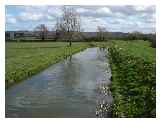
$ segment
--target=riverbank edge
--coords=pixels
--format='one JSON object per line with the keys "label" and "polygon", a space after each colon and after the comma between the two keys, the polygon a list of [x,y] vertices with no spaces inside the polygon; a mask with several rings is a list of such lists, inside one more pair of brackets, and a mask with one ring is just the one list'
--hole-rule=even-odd
{"label": "riverbank edge", "polygon": [[[144,117],[155,118],[156,116],[156,76],[156,71],[155,62],[153,62],[147,61],[142,58],[138,57],[134,57],[133,55],[128,55],[128,53],[122,52],[120,51],[122,50],[113,44],[108,47],[109,51],[108,58],[109,56],[109,61],[111,69],[112,76],[111,81],[112,81],[110,87],[113,98],[112,111],[112,117],[116,118],[127,117]],[[145,76],[149,77],[145,79],[141,79],[146,77]],[[125,82],[122,86],[121,82]],[[133,83],[134,82],[138,83],[137,85]],[[139,75],[140,72],[144,72],[140,74]],[[125,74],[124,78],[122,76]],[[126,64],[131,63],[128,65]],[[138,76],[138,78],[135,77]],[[134,63],[133,65],[131,64]],[[142,74],[143,76],[140,75]]]}
{"label": "riverbank edge", "polygon": [[68,46],[68,50],[70,50],[70,51],[67,55],[64,50],[64,55],[63,55],[59,57],[58,56],[51,62],[41,66],[42,67],[38,67],[37,69],[30,72],[25,72],[25,75],[24,76],[19,78],[18,81],[16,78],[12,83],[8,84],[5,82],[5,89],[7,89],[17,84],[30,77],[37,74],[38,73],[52,65],[58,63],[58,62],[63,60],[70,56],[82,51],[88,48],[93,47],[93,46],[88,43],[89,44],[87,44],[83,47],[78,48],[77,50],[73,50],[69,49],[71,47]]}

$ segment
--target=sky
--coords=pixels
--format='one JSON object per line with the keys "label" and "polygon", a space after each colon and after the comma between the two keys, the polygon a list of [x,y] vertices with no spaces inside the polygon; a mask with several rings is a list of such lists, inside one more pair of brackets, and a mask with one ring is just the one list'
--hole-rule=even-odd
{"label": "sky", "polygon": [[[123,5],[125,6],[67,6],[73,8],[80,14],[81,20],[81,27],[84,31],[89,32],[93,32],[97,31],[97,26],[101,26],[105,27],[107,31],[116,32],[130,32],[137,31],[145,33],[151,33],[155,32],[156,24],[156,10],[155,6],[127,6]],[[54,28],[57,18],[61,17],[62,15],[62,6],[35,6],[11,5],[7,5],[5,9],[6,13],[5,14],[5,26],[7,31],[24,30],[34,30],[35,27],[40,24],[45,24],[49,29],[50,30],[54,30]]]}

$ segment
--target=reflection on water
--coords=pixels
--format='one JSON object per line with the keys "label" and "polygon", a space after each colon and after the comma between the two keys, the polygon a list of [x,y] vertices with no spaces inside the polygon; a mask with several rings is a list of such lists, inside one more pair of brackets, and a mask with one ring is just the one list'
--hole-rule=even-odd
{"label": "reflection on water", "polygon": [[[96,117],[96,108],[97,102],[100,97],[100,95],[97,91],[98,86],[105,83],[110,84],[110,75],[111,77],[109,66],[107,62],[106,53],[107,55],[107,50],[96,48],[89,48],[84,51],[69,57],[65,60],[53,65],[40,73],[12,87],[6,91],[6,117]],[[106,96],[107,100],[112,101],[112,97]]]}

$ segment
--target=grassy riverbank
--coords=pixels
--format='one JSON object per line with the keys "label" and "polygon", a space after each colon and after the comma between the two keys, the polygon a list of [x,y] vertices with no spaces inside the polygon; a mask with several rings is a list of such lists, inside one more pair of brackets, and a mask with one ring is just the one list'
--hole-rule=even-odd
{"label": "grassy riverbank", "polygon": [[6,43],[6,65],[5,63],[6,71],[5,77],[6,84],[6,88],[7,88],[12,85],[23,80],[24,79],[38,72],[52,64],[53,64],[63,59],[68,56],[80,51],[81,50],[86,48],[89,47],[88,43],[72,43],[74,44],[70,47],[69,48],[68,43],[62,42],[51,42],[37,43],[33,42],[23,43],[18,42],[20,43],[12,42],[14,43],[9,42],[11,43]]}
{"label": "grassy riverbank", "polygon": [[114,98],[113,111],[113,117],[155,117],[156,115],[156,62],[155,64],[156,56],[156,50],[153,48],[151,48],[149,42],[145,41],[136,41],[132,42],[120,41],[113,41],[113,42],[109,49],[110,55],[110,60],[112,72],[112,83],[111,88],[112,94]]}

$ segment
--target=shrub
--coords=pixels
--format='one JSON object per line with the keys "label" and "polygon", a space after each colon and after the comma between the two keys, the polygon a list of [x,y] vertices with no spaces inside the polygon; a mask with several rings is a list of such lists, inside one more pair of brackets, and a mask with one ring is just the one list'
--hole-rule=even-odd
{"label": "shrub", "polygon": [[156,103],[156,78],[155,73],[156,75],[156,70],[155,63],[150,61],[145,60],[142,58],[129,55],[123,51],[122,51],[118,48],[114,46],[113,46],[109,48],[109,55],[111,64],[112,72],[112,81],[111,90],[114,98],[113,111],[113,116],[116,117],[155,117]]}

